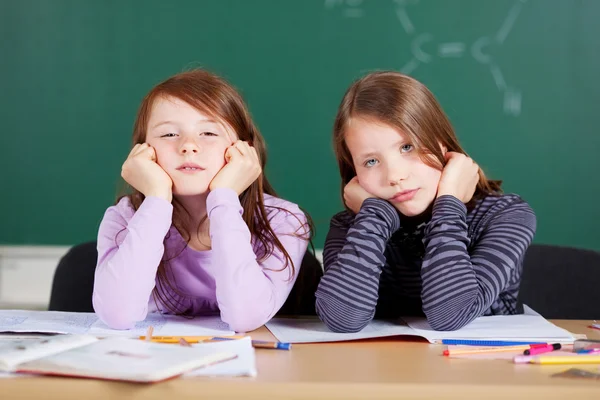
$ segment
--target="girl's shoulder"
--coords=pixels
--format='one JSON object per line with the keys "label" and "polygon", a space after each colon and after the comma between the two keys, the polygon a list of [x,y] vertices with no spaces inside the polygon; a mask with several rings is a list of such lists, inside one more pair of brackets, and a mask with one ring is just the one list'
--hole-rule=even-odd
{"label": "girl's shoulder", "polygon": [[533,210],[529,204],[520,196],[513,193],[508,194],[488,195],[477,201],[474,207],[469,213],[469,217],[471,224],[475,224],[479,225],[484,224],[492,220],[505,219],[531,226],[535,229],[536,218]]}
{"label": "girl's shoulder", "polygon": [[506,194],[488,195],[477,201],[472,211],[474,213],[480,213],[497,212],[503,210],[516,208],[527,209],[531,209],[528,203],[519,195],[512,193]]}
{"label": "girl's shoulder", "polygon": [[272,195],[264,194],[264,204],[268,219],[272,221],[275,219],[279,220],[291,218],[296,220],[299,219],[302,223],[306,223],[306,215],[300,208],[298,205],[292,202]]}
{"label": "girl's shoulder", "polygon": [[332,227],[344,229],[348,229],[353,223],[356,215],[346,210],[343,211],[339,212],[332,217],[330,221],[330,227]]}
{"label": "girl's shoulder", "polygon": [[135,211],[130,199],[129,196],[124,196],[119,199],[115,205],[111,206],[106,210],[105,214],[105,218],[109,217],[120,217],[127,221],[131,219],[135,213]]}

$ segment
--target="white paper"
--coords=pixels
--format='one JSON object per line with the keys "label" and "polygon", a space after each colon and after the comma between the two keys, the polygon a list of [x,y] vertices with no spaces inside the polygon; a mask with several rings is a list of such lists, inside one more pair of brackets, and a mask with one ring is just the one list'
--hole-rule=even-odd
{"label": "white paper", "polygon": [[125,330],[113,330],[99,320],[95,313],[77,313],[49,311],[0,310],[0,332],[32,332],[82,334],[93,335],[99,337],[117,336],[124,337],[136,337],[146,335],[148,326],[152,325],[154,329],[154,335],[161,336],[230,336],[236,334],[217,316],[199,316],[192,319],[177,316],[154,313],[150,313],[145,320],[137,323],[133,329]]}
{"label": "white paper", "polygon": [[324,323],[320,321],[317,317],[302,317],[298,318],[275,318],[265,324],[267,327],[280,342],[297,343],[330,342],[354,340],[360,339],[382,337],[400,335],[415,335],[413,330],[401,321],[397,321],[375,320],[370,323],[362,330],[356,333],[336,333],[329,330]]}
{"label": "white paper", "polygon": [[18,364],[54,354],[78,347],[90,344],[99,340],[95,337],[90,335],[59,335],[45,338],[33,339],[24,339],[4,340],[0,341],[0,371],[11,371]]}
{"label": "white paper", "polygon": [[207,352],[171,344],[164,344],[124,338],[108,338],[91,344],[18,365],[19,370],[34,372],[60,374],[96,378],[145,382],[162,380],[222,360],[235,358],[235,354],[231,352]]}
{"label": "white paper", "polygon": [[237,358],[186,373],[185,377],[198,376],[248,376],[253,377],[257,376],[255,349],[252,346],[250,337],[247,336],[241,339],[216,342],[194,344],[193,347],[208,353],[231,352],[237,354]]}
{"label": "white paper", "polygon": [[0,379],[13,378],[19,378],[36,376],[38,375],[32,374],[22,373],[4,372],[0,371]]}
{"label": "white paper", "polygon": [[424,337],[433,343],[445,339],[490,340],[530,341],[571,343],[576,339],[567,331],[556,326],[540,316],[520,314],[522,315],[504,315],[481,317],[476,319],[461,329],[454,331],[436,331],[432,329],[424,318],[404,318],[417,335]]}
{"label": "white paper", "polygon": [[443,339],[500,340],[525,341],[547,341],[565,343],[573,342],[575,338],[567,331],[556,326],[533,312],[533,315],[529,314],[480,317],[458,331],[435,331],[430,327],[425,318],[402,318],[408,325],[403,325],[401,321],[397,322],[375,320],[370,323],[362,330],[356,333],[333,333],[324,324],[315,318],[274,318],[265,325],[279,341],[293,343],[329,342],[402,335],[411,335],[423,337],[433,344]]}

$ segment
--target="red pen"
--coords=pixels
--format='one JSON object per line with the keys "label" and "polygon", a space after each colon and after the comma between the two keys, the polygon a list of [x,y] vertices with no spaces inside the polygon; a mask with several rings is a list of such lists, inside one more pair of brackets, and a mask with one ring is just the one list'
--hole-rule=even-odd
{"label": "red pen", "polygon": [[561,344],[559,343],[554,343],[556,344],[551,344],[541,347],[530,348],[529,350],[526,350],[522,353],[525,355],[534,355],[546,353],[561,349]]}

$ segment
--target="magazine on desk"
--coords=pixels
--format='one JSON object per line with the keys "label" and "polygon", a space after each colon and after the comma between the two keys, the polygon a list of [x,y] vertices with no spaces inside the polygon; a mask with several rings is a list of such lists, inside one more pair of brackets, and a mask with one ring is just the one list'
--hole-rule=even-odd
{"label": "magazine on desk", "polygon": [[0,343],[0,371],[21,372],[137,382],[156,382],[172,378],[187,372],[237,358],[237,354],[227,350],[208,352],[206,350],[125,338],[113,338],[101,339],[88,335],[59,335],[31,340],[5,340]]}

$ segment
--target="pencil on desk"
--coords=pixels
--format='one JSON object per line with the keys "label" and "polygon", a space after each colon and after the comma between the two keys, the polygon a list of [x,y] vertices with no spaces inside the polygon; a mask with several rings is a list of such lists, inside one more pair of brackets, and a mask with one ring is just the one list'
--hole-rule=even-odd
{"label": "pencil on desk", "polygon": [[152,340],[153,332],[154,329],[152,325],[149,325],[147,329],[147,333],[145,337],[146,342],[147,341],[151,341]]}
{"label": "pencil on desk", "polygon": [[532,356],[528,363],[535,364],[545,365],[566,364],[600,364],[600,355],[595,355],[579,354],[581,355],[565,356]]}
{"label": "pencil on desk", "polygon": [[510,346],[488,347],[482,347],[470,348],[466,347],[456,348],[449,348],[443,351],[443,355],[446,356],[458,355],[467,354],[490,353],[495,352],[521,352],[525,350],[528,350],[532,347],[528,345],[519,345],[515,346]]}
{"label": "pencil on desk", "polygon": [[[292,343],[277,342],[273,342],[258,340],[251,340],[252,346],[255,348],[276,349],[283,350],[291,350]],[[227,340],[232,340],[232,337],[214,337],[212,340],[216,341]]]}
{"label": "pencil on desk", "polygon": [[[165,343],[173,343],[175,344],[180,342],[180,339],[184,339],[189,343],[196,343],[213,340],[218,337],[209,335],[203,336],[150,336],[139,336],[139,340],[150,340],[154,342]],[[245,336],[230,336],[226,338],[234,339],[240,339]]]}
{"label": "pencil on desk", "polygon": [[[182,338],[187,343],[197,343],[215,341],[235,340],[243,338],[245,336],[229,336],[225,337],[213,336],[153,336],[148,335],[139,337],[140,340],[146,340],[158,343],[181,344]],[[291,350],[292,344],[283,342],[274,342],[258,340],[251,340],[251,343],[254,348],[275,349],[282,350]]]}

